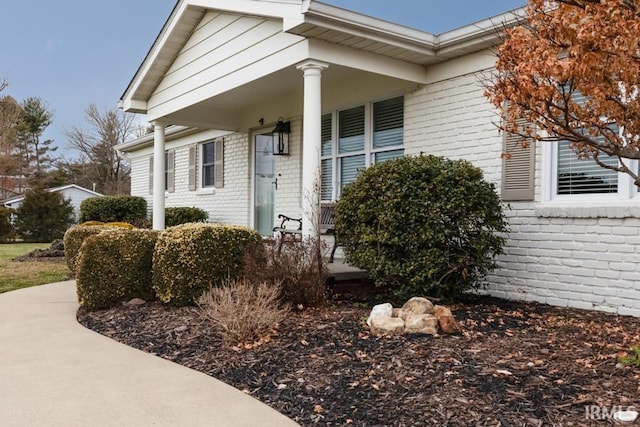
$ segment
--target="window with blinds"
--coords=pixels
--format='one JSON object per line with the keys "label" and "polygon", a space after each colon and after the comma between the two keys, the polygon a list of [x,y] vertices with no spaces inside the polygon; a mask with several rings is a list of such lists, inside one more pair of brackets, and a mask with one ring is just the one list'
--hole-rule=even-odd
{"label": "window with blinds", "polygon": [[345,186],[355,181],[360,171],[372,164],[387,161],[404,155],[404,98],[403,96],[371,103],[323,115],[321,125],[322,130],[321,143],[321,200],[332,200],[338,197]]}
{"label": "window with blinds", "polygon": [[[604,168],[595,163],[594,159],[579,159],[576,152],[571,148],[568,141],[559,141],[557,145],[557,195],[564,195],[586,194],[601,193],[617,193],[618,189],[618,173]],[[599,159],[604,163],[613,166],[617,166],[617,159],[602,153]]]}
{"label": "window with blinds", "polygon": [[403,97],[396,98],[379,102],[373,104],[373,149],[395,146],[403,146],[404,114],[404,101]]}
{"label": "window with blinds", "polygon": [[333,140],[332,114],[324,114],[321,119],[321,199],[324,201],[328,201],[333,199]]}

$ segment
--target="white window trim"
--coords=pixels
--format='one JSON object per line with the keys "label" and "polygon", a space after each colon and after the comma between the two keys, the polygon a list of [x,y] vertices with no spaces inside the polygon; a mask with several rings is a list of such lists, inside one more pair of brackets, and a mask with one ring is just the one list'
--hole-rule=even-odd
{"label": "white window trim", "polygon": [[[541,143],[543,155],[543,199],[545,203],[561,206],[573,206],[580,207],[624,205],[631,203],[635,204],[640,203],[640,189],[635,186],[631,177],[623,173],[618,173],[618,191],[614,193],[586,194],[568,195],[558,195],[556,191],[557,187],[558,157],[558,142],[554,141]],[[638,160],[629,160],[628,165],[632,170],[638,167]]]}
{"label": "white window trim", "polygon": [[[330,112],[326,112],[321,115],[331,114],[331,118],[332,152],[331,156],[321,156],[321,161],[330,159],[332,166],[332,201],[338,200],[341,192],[341,182],[339,174],[341,158],[365,155],[365,168],[369,167],[375,163],[375,154],[377,153],[401,150],[405,150],[404,137],[402,145],[398,145],[379,148],[373,148],[373,104],[402,96],[403,94],[394,95],[362,103],[358,103],[345,106]],[[339,139],[339,128],[338,124],[339,112],[359,107],[365,106],[364,122],[364,150],[345,153],[339,153],[338,149]]]}

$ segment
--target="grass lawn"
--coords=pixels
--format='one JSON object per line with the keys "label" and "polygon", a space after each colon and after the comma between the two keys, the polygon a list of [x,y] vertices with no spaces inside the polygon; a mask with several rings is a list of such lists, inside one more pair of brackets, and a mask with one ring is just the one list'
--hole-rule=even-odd
{"label": "grass lawn", "polygon": [[13,243],[11,244],[0,244],[0,293],[6,292],[23,288],[50,283],[66,280],[68,279],[69,271],[64,261],[17,262],[12,261],[13,258],[26,254],[35,249],[46,249],[50,244],[35,244]]}

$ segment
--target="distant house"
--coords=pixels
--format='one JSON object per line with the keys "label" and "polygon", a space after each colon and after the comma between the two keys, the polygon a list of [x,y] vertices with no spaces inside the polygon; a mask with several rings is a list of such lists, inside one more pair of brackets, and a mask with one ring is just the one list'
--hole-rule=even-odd
{"label": "distant house", "polygon": [[[132,161],[132,194],[146,198],[154,213],[154,228],[164,228],[164,206],[197,206],[208,211],[212,221],[248,225],[269,236],[279,213],[304,217],[304,233],[311,234],[319,200],[338,200],[342,190],[364,167],[396,157],[423,153],[468,160],[483,170],[485,178],[497,184],[503,201],[507,203],[511,232],[497,271],[488,278],[489,291],[496,296],[628,314],[640,315],[640,193],[626,175],[604,170],[590,161],[580,161],[565,143],[552,143],[524,148],[512,137],[506,138],[495,128],[501,117],[485,97],[483,82],[491,75],[496,59],[494,47],[502,41],[497,29],[517,25],[521,12],[507,13],[436,35],[311,0],[180,0],[120,100],[124,111],[144,114],[154,126],[154,133],[116,147]],[[570,182],[574,176],[585,177],[578,186]]]}
{"label": "distant house", "polygon": [[[77,222],[80,214],[80,206],[83,201],[91,197],[101,197],[104,195],[74,184],[48,189],[49,192],[56,192],[61,194],[64,198],[69,200],[74,209],[74,216]],[[23,195],[3,201],[5,207],[16,209],[21,205],[25,195]]]}

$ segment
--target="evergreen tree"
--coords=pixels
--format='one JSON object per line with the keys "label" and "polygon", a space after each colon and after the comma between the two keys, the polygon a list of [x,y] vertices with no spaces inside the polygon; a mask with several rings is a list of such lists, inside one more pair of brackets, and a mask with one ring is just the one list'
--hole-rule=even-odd
{"label": "evergreen tree", "polygon": [[24,200],[18,209],[16,209],[16,219],[15,224],[16,232],[27,242],[42,242],[46,243],[63,237],[64,233],[74,223],[74,218],[73,207],[69,200],[65,199],[60,193],[54,192],[50,192],[40,186],[26,192]]}

